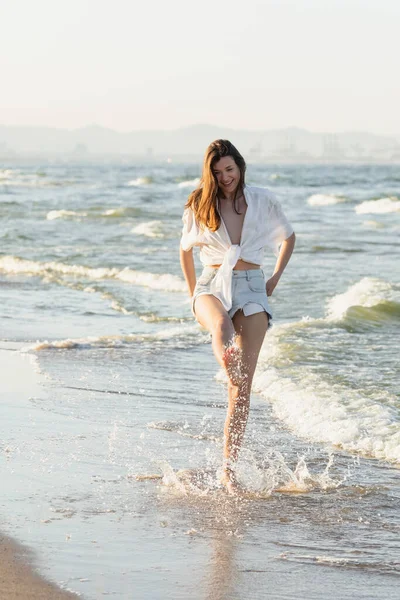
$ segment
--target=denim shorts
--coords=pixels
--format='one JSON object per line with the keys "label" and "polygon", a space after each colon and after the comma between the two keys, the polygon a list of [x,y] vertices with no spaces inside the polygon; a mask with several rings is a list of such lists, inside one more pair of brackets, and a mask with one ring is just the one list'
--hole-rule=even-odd
{"label": "denim shorts", "polygon": [[[243,310],[244,316],[249,316],[261,312],[266,312],[269,318],[269,324],[271,324],[272,314],[268,301],[266,290],[266,285],[264,273],[261,269],[253,269],[249,270],[233,270],[232,275],[232,306],[228,313],[232,319],[238,310]],[[194,315],[195,300],[201,295],[211,294],[210,289],[210,285],[216,274],[218,269],[205,266],[196,284],[192,299],[192,310]]]}

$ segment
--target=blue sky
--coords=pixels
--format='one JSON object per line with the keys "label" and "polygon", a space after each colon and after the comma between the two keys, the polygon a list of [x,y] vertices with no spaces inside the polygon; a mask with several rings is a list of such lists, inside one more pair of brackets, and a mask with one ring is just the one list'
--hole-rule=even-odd
{"label": "blue sky", "polygon": [[151,0],[144,2],[121,0],[70,0],[63,2],[44,0],[0,0],[0,68],[1,72],[0,125],[42,125],[73,128],[95,123],[122,131],[141,129],[170,129],[195,123],[206,123],[244,129],[269,129],[296,126],[318,131],[362,130],[387,134],[400,134],[400,88],[398,84],[398,27],[400,15],[400,2],[392,0],[249,0],[245,1]]}

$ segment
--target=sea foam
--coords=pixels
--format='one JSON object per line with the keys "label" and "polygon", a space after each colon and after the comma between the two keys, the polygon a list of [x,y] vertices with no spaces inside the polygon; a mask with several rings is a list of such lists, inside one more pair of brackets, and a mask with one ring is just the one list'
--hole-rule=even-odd
{"label": "sea foam", "polygon": [[[290,353],[291,344],[296,344],[297,330],[303,343],[299,351],[304,358],[307,350],[307,336],[300,334],[303,328],[316,327],[312,342],[315,346],[316,337],[321,329],[345,322],[348,313],[356,307],[372,308],[390,302],[398,307],[400,317],[400,304],[396,303],[399,293],[396,287],[380,279],[364,278],[328,301],[326,318],[305,320],[276,326],[268,333],[267,340],[262,349],[253,388],[273,404],[275,415],[298,435],[314,442],[328,443],[348,451],[394,463],[400,463],[400,427],[396,399],[386,390],[364,392],[360,389],[338,382],[333,385],[321,372],[310,369],[310,365],[298,360],[296,354]],[[315,358],[311,364],[315,367]]]}
{"label": "sea foam", "polygon": [[61,209],[62,210],[53,210],[48,212],[46,218],[48,220],[52,220],[65,218],[72,217],[86,217],[88,213],[84,212],[80,212]]}
{"label": "sea foam", "polygon": [[283,376],[282,371],[266,365],[261,358],[259,369],[254,381],[254,389],[271,402],[276,416],[298,435],[315,442],[324,442],[369,457],[400,463],[400,428],[395,410],[365,396],[356,390],[340,385],[333,386],[319,376],[308,372],[305,367],[294,370],[287,376]]}
{"label": "sea foam", "polygon": [[200,181],[200,178],[195,178],[195,179],[184,181],[183,181],[178,184],[178,188],[195,188],[199,185]]}
{"label": "sea foam", "polygon": [[129,186],[145,186],[149,185],[153,183],[153,179],[151,177],[147,176],[142,176],[144,177],[139,177],[133,180],[131,180],[126,184]]}
{"label": "sea foam", "polygon": [[314,194],[307,199],[307,203],[311,206],[322,206],[333,205],[345,202],[345,198],[333,195],[323,194]]}
{"label": "sea foam", "polygon": [[400,212],[400,201],[395,197],[387,197],[376,200],[365,201],[355,207],[356,214],[385,214],[395,212]]}
{"label": "sea foam", "polygon": [[58,340],[46,340],[37,342],[26,346],[21,349],[22,353],[36,352],[45,350],[76,349],[109,348],[115,348],[125,346],[130,344],[146,342],[160,342],[164,344],[169,342],[175,346],[184,347],[188,344],[199,343],[204,343],[205,335],[197,325],[181,325],[176,327],[172,327],[156,332],[125,335],[95,336],[91,336],[84,338],[70,338]]}
{"label": "sea foam", "polygon": [[46,262],[32,261],[13,256],[4,256],[0,258],[0,272],[13,274],[22,273],[29,275],[46,277],[58,275],[70,276],[92,280],[115,279],[157,290],[162,290],[174,292],[184,292],[186,289],[185,283],[177,276],[170,274],[157,274],[134,270],[127,268],[122,269],[105,267],[95,268],[87,267],[80,265],[70,265],[59,262]]}
{"label": "sea foam", "polygon": [[163,227],[163,221],[155,220],[153,221],[145,222],[138,225],[133,228],[130,232],[152,238],[157,237],[165,237],[162,231]]}
{"label": "sea foam", "polygon": [[344,293],[336,295],[328,301],[327,308],[327,319],[337,321],[343,319],[349,309],[353,307],[360,307],[370,308],[388,302],[398,302],[400,299],[400,293],[388,282],[375,278],[365,277],[348,288]]}

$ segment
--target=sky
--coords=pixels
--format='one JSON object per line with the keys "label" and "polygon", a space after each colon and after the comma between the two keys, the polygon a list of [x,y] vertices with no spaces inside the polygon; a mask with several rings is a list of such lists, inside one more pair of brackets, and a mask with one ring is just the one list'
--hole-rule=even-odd
{"label": "sky", "polygon": [[389,135],[400,135],[400,104],[398,31],[400,19],[400,2],[396,0],[139,0],[0,0],[0,124],[46,126],[74,129],[94,123],[120,131],[171,129],[202,123],[237,129],[267,130],[295,126],[318,132],[364,131]]}

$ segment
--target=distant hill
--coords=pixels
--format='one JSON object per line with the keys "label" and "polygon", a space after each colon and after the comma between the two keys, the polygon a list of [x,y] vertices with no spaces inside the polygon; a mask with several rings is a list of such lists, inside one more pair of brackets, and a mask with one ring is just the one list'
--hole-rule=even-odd
{"label": "distant hill", "polygon": [[0,126],[0,159],[40,156],[91,159],[98,157],[127,156],[152,159],[172,157],[182,159],[200,159],[210,141],[219,138],[230,139],[246,157],[250,161],[258,161],[361,160],[374,159],[379,161],[400,160],[400,140],[395,137],[371,134],[367,132],[317,133],[294,127],[274,130],[238,130],[204,124],[199,124],[172,130],[142,130],[122,133],[97,125],[71,130],[43,127],[15,126]]}

